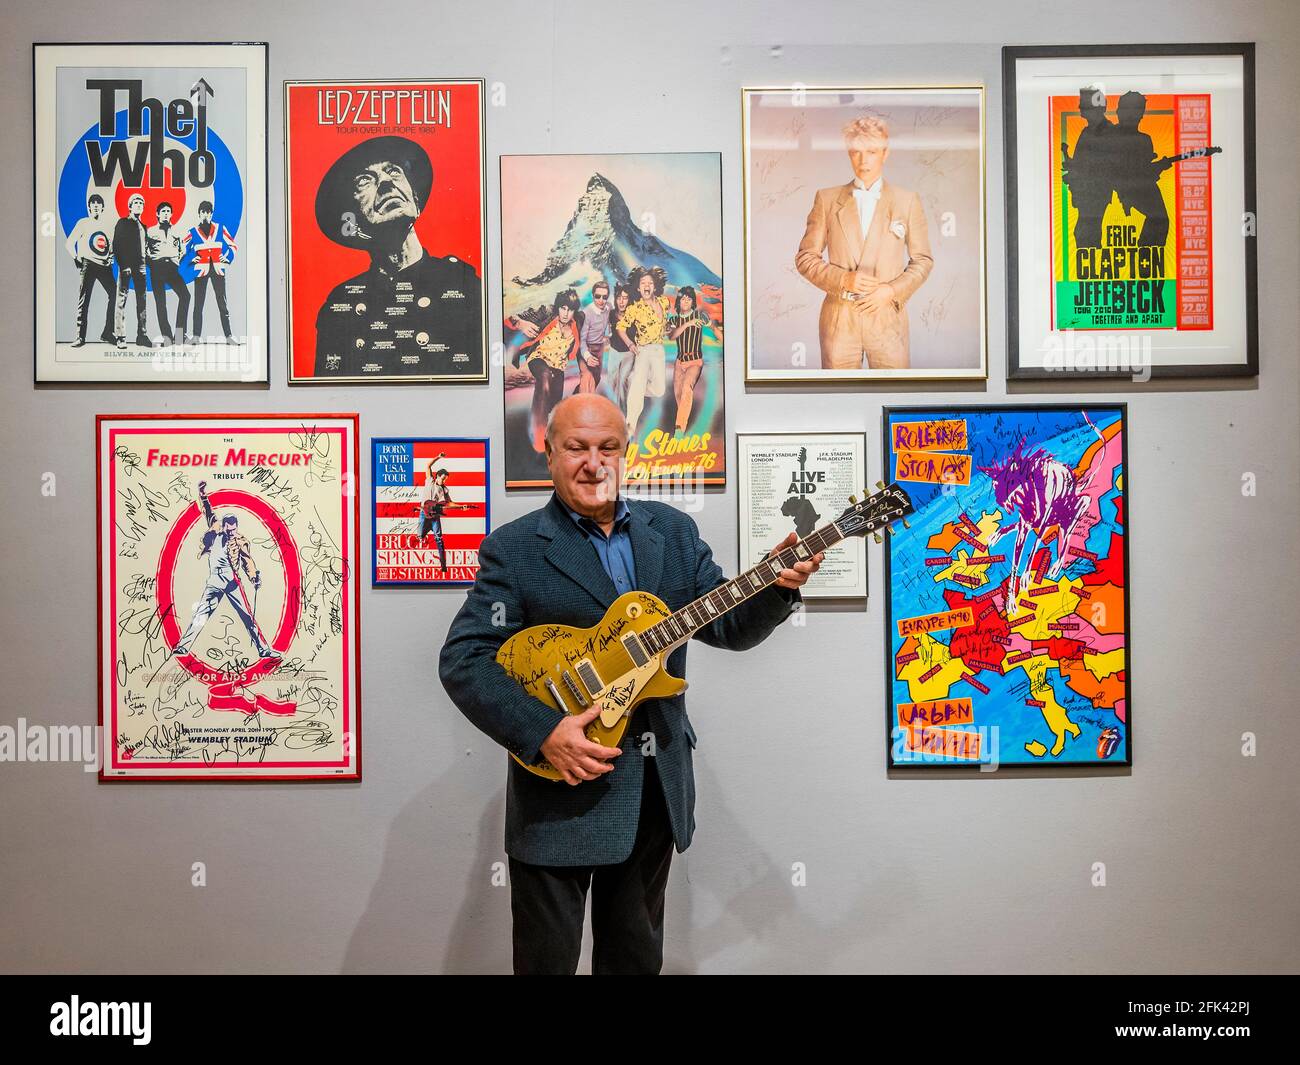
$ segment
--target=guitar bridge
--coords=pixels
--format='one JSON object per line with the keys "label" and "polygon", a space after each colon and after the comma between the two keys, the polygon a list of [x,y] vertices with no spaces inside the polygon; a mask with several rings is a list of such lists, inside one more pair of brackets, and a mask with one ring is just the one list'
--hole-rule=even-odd
{"label": "guitar bridge", "polygon": [[591,704],[591,700],[585,695],[577,683],[569,672],[566,670],[561,674],[561,678],[565,686],[577,702],[580,708],[584,710],[588,708]]}

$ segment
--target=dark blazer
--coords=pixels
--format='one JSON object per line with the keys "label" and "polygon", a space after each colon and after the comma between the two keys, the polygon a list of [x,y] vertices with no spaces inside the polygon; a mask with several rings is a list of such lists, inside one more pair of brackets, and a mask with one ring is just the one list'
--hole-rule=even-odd
{"label": "dark blazer", "polygon": [[121,267],[133,269],[142,269],[145,263],[145,231],[141,222],[128,216],[118,219],[115,225],[112,248],[115,261]]}
{"label": "dark blazer", "polygon": [[[497,529],[481,543],[479,575],[451,626],[440,658],[440,676],[450,698],[473,724],[501,745],[531,763],[558,721],[557,711],[527,694],[494,660],[500,645],[521,628],[548,623],[592,627],[618,596],[594,549],[554,494],[546,506]],[[509,760],[504,847],[510,856],[530,864],[564,866],[616,864],[628,858],[636,835],[644,774],[646,734],[653,732],[655,759],[678,851],[685,851],[693,835],[695,794],[691,751],[697,739],[686,713],[684,696],[643,702],[634,713],[610,773],[575,786],[538,777]],[[691,517],[662,502],[627,500],[638,590],[653,592],[675,611],[724,582],[725,577]],[[712,645],[740,651],[757,645],[796,608],[799,592],[772,587],[718,618],[695,636]],[[666,667],[674,676],[685,677],[686,645],[672,652]]]}

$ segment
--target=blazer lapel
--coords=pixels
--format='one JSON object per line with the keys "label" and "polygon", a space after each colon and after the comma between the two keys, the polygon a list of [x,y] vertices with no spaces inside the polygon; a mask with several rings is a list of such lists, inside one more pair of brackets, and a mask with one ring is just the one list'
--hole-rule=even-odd
{"label": "blazer lapel", "polygon": [[650,512],[633,502],[629,502],[630,518],[630,534],[632,543],[637,587],[642,590],[657,594],[664,569],[664,538],[653,526],[653,519]]}
{"label": "blazer lapel", "polygon": [[604,607],[608,607],[617,597],[615,586],[601,564],[594,548],[571,519],[557,495],[553,495],[537,527],[538,535],[551,540],[545,555],[546,560],[561,573],[585,589]]}
{"label": "blazer lapel", "polygon": [[857,269],[864,250],[860,218],[853,193],[852,183],[842,187],[837,200],[838,204],[836,215],[845,239],[850,249],[849,259],[852,264],[853,269]]}

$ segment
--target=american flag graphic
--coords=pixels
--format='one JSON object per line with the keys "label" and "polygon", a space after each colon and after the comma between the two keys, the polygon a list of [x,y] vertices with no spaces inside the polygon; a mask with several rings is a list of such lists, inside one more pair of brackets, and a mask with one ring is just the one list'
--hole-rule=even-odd
{"label": "american flag graphic", "polygon": [[[398,438],[373,438],[372,443],[373,479],[373,586],[428,584],[453,585],[472,583],[477,575],[479,545],[489,530],[490,493],[488,440],[484,439]],[[437,522],[422,521],[422,505],[432,497],[439,499]],[[443,491],[430,481],[430,464],[435,478],[443,470],[447,471]]]}

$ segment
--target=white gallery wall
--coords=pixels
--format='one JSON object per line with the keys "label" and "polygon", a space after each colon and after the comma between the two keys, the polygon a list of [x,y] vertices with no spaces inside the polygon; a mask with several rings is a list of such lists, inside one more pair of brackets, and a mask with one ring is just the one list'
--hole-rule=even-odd
{"label": "white gallery wall", "polygon": [[[728,434],[807,429],[867,432],[870,480],[879,477],[881,405],[1081,398],[1128,401],[1133,769],[886,773],[881,547],[868,545],[872,593],[866,608],[815,609],[743,657],[697,645],[691,653],[691,715],[699,731],[697,835],[669,882],[666,971],[1210,972],[1300,969],[1300,712],[1300,296],[1296,105],[1300,95],[1300,8],[1291,0],[1229,5],[1203,0],[1067,3],[876,3],[389,0],[382,10],[335,1],[5,4],[0,59],[0,203],[5,204],[3,495],[0,505],[2,724],[92,725],[97,709],[94,414],[104,412],[360,411],[364,469],[371,435],[501,435],[501,368],[481,386],[287,387],[281,85],[285,79],[480,76],[503,89],[487,112],[489,341],[500,341],[498,155],[673,150],[723,152]],[[436,678],[436,656],[463,589],[370,590],[367,559],[362,591],[363,784],[102,784],[76,764],[0,763],[0,966],[5,971],[509,971],[509,893],[500,873],[506,756],[455,711]],[[1006,384],[1002,44],[1220,42],[1257,41],[1260,378],[1232,382]],[[32,387],[32,41],[264,40],[270,43],[271,388]],[[743,382],[740,86],[790,84],[987,84],[988,382],[898,387],[747,389]],[[704,498],[695,518],[725,569],[737,563],[735,483]],[[504,493],[501,447],[493,447],[493,519],[500,524],[542,504],[545,492]],[[1258,737],[1255,756],[1241,754],[1246,732]],[[207,886],[192,886],[193,864],[202,862]]]}

